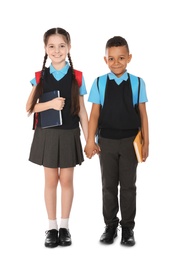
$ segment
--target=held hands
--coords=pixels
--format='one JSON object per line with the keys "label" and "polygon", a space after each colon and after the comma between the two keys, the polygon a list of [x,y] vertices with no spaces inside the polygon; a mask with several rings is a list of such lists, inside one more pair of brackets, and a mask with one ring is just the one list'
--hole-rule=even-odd
{"label": "held hands", "polygon": [[85,155],[86,153],[87,158],[91,159],[95,154],[99,154],[101,151],[100,147],[95,143],[89,144],[87,143],[84,149]]}
{"label": "held hands", "polygon": [[51,103],[51,107],[56,110],[62,110],[64,108],[65,104],[65,98],[60,97],[56,97],[58,98],[55,98],[50,101]]}

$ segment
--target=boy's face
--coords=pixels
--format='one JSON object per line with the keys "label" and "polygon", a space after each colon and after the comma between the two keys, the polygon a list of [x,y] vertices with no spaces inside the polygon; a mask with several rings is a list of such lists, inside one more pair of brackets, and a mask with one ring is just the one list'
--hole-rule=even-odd
{"label": "boy's face", "polygon": [[104,59],[109,68],[117,77],[121,77],[124,73],[126,70],[127,64],[131,61],[132,55],[130,54],[129,53],[126,47],[127,46],[119,46],[117,47],[111,47],[106,49],[106,53]]}

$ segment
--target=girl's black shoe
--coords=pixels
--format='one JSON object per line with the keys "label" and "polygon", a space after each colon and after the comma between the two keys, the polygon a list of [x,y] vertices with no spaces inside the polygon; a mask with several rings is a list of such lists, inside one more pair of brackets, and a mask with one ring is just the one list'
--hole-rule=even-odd
{"label": "girl's black shoe", "polygon": [[60,228],[59,231],[59,245],[62,246],[68,246],[72,244],[71,237],[69,230],[65,228]]}
{"label": "girl's black shoe", "polygon": [[58,230],[54,229],[46,231],[46,233],[45,246],[51,248],[57,247],[59,244],[58,234]]}

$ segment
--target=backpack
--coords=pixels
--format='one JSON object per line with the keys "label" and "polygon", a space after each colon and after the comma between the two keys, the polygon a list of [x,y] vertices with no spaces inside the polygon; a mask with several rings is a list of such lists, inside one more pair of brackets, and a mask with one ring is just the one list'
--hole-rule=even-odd
{"label": "backpack", "polygon": [[[74,69],[76,79],[78,83],[78,86],[81,87],[82,83],[82,72]],[[37,85],[38,84],[40,80],[41,75],[41,71],[37,71],[39,72],[35,72],[35,77]]]}
{"label": "backpack", "polygon": [[[137,103],[135,105],[135,109],[138,115],[139,115],[139,103],[140,89],[140,77],[138,77],[138,92]],[[100,94],[99,83],[99,77],[97,77],[97,85],[98,91]],[[129,72],[128,74],[129,79],[130,77]]]}
{"label": "backpack", "polygon": [[[78,83],[78,86],[81,87],[82,83],[82,72],[74,69],[76,79]],[[32,128],[33,130],[36,129],[38,122],[38,113],[34,113],[33,120],[33,128]],[[37,71],[39,72],[35,72],[35,77],[37,85],[38,84],[40,80],[41,76],[41,71]]]}
{"label": "backpack", "polygon": [[[140,77],[138,77],[138,90],[137,103],[135,105],[135,109],[138,116],[140,117],[139,107],[139,103],[140,91],[140,83],[141,85],[140,81]],[[97,77],[97,85],[98,91],[100,94],[99,81],[99,77]],[[94,135],[98,136],[99,130],[97,127],[96,134]],[[128,74],[129,79],[130,77],[129,72]]]}

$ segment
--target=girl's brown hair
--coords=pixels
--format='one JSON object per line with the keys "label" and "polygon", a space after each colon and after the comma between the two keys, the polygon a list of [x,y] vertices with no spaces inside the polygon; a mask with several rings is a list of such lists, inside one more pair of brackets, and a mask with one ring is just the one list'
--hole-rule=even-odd
{"label": "girl's brown hair", "polygon": [[[71,68],[72,74],[72,83],[71,102],[71,112],[73,115],[77,115],[78,114],[80,110],[79,97],[79,90],[78,83],[75,76],[72,60],[69,52],[68,54],[68,60]],[[44,76],[46,67],[45,66],[48,56],[45,52],[41,73],[41,77],[39,82],[36,87],[32,100],[31,105],[28,112],[29,112],[30,115],[33,112],[35,104],[36,104],[38,99],[42,93],[43,90],[42,83]],[[65,42],[69,45],[71,44],[71,40],[70,35],[67,31],[62,28],[54,28],[50,29],[44,33],[43,39],[45,46],[47,45],[49,37],[52,35],[59,34],[63,36],[65,40]]]}

